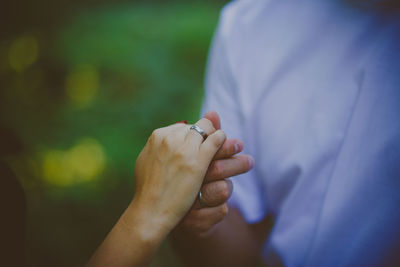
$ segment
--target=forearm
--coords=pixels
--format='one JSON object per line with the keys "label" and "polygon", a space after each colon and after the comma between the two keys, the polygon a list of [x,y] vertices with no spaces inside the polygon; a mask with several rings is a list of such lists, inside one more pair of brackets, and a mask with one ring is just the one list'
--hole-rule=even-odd
{"label": "forearm", "polygon": [[171,240],[176,250],[187,266],[252,266],[258,261],[261,250],[270,228],[271,228],[271,221],[267,218],[259,223],[252,225],[247,224],[237,209],[230,207],[230,210],[226,218],[214,227],[210,232],[203,236],[197,236],[183,232],[178,229],[174,230],[171,236]]}
{"label": "forearm", "polygon": [[170,230],[165,227],[165,223],[161,221],[159,217],[154,216],[134,203],[132,203],[126,210],[98,249],[92,257],[87,265],[88,267],[111,266],[147,266],[150,262],[152,257]]}

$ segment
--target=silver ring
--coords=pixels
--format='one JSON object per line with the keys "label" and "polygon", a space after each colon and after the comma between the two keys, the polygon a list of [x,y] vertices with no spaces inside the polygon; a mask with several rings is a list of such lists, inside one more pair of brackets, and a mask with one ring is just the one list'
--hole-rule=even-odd
{"label": "silver ring", "polygon": [[199,198],[199,202],[201,207],[205,207],[206,205],[202,197],[202,194],[200,189],[198,197]]}
{"label": "silver ring", "polygon": [[200,134],[203,137],[204,141],[207,137],[207,133],[202,129],[200,127],[196,125],[192,125],[190,128],[190,130],[194,130]]}

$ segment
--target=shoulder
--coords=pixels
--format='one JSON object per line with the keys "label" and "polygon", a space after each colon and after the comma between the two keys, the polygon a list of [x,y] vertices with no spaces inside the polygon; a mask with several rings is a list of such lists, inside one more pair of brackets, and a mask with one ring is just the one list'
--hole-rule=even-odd
{"label": "shoulder", "polygon": [[230,2],[223,7],[220,14],[219,24],[218,28],[219,34],[225,37],[229,37],[238,33],[248,27],[252,27],[259,17],[264,9],[270,1],[268,0],[236,0]]}

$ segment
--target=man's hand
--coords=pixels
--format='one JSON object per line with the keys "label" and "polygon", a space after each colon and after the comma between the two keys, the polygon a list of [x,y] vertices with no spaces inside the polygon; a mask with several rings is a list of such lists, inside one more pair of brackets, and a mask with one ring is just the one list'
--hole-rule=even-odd
{"label": "man's hand", "polygon": [[[201,188],[202,202],[198,198],[192,207],[177,227],[176,230],[182,232],[192,235],[202,236],[210,232],[217,223],[224,219],[228,212],[228,206],[226,202],[232,194],[233,186],[231,181],[225,179],[248,171],[254,166],[254,161],[252,157],[248,155],[235,155],[243,150],[243,143],[236,139],[227,139],[223,145],[215,155],[212,162],[209,167],[205,177],[204,182]],[[207,112],[204,117],[210,120],[213,124],[215,129],[220,129],[220,121],[216,112]]]}

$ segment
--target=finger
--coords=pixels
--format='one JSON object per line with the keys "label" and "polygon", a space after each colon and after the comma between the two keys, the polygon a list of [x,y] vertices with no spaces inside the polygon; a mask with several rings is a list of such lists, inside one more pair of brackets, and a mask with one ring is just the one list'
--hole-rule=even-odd
{"label": "finger", "polygon": [[195,209],[199,209],[207,207],[215,207],[227,202],[231,195],[233,190],[233,183],[229,180],[221,180],[212,182],[203,185],[201,189],[202,197],[202,201],[198,197],[193,207]]}
{"label": "finger", "polygon": [[181,225],[185,230],[199,234],[204,233],[211,229],[215,225],[219,222],[224,219],[224,218],[228,213],[229,209],[226,203],[216,207],[212,207],[195,210],[191,210],[187,216],[182,221]]}
{"label": "finger", "polygon": [[182,123],[178,123],[168,126],[168,131],[166,134],[166,138],[173,143],[182,143],[184,140],[189,130],[190,126]]}
{"label": "finger", "polygon": [[254,167],[254,159],[249,155],[239,155],[229,158],[212,161],[207,171],[205,178],[205,182],[207,182],[224,179],[244,173],[250,170]]}
{"label": "finger", "polygon": [[212,123],[215,129],[217,129],[217,130],[221,128],[220,123],[220,119],[218,114],[216,113],[218,112],[212,111],[207,111],[209,112],[205,113],[204,118],[205,118],[209,119]]}
{"label": "finger", "polygon": [[240,140],[236,139],[227,139],[222,146],[218,151],[214,157],[213,160],[228,158],[242,151],[244,146],[242,142]]}
{"label": "finger", "polygon": [[201,144],[199,154],[199,159],[205,166],[209,165],[212,159],[223,144],[225,142],[226,138],[225,134],[222,130],[218,130],[214,132],[214,133],[207,137],[207,139]]}
{"label": "finger", "polygon": [[[194,124],[196,125],[206,132],[207,136],[208,136],[215,132],[215,129],[211,121],[205,118],[203,118]],[[193,143],[197,143],[199,145],[204,141],[204,137],[199,133],[195,130],[190,130],[187,134],[185,140],[187,142]]]}
{"label": "finger", "polygon": [[188,127],[186,124],[180,123],[176,123],[163,127],[157,129],[155,130],[160,130],[158,131],[162,132],[167,135],[172,132],[179,131],[185,128],[189,128]]}

